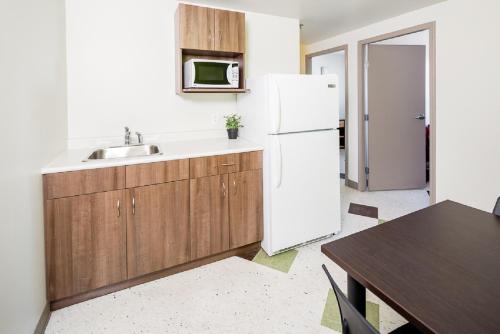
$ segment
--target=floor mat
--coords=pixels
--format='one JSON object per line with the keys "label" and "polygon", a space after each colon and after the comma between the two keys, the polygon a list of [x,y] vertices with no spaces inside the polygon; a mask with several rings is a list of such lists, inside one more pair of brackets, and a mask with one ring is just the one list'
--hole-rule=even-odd
{"label": "floor mat", "polygon": [[[338,332],[342,332],[341,322],[340,318],[340,314],[337,301],[333,289],[330,289],[328,293],[327,299],[321,321],[321,325],[328,328]],[[368,301],[366,303],[366,317],[369,322],[379,331],[379,305]]]}
{"label": "floor mat", "polygon": [[288,273],[298,253],[298,251],[294,249],[272,256],[268,256],[262,248],[257,254],[252,261],[259,264],[278,270],[285,273]]}
{"label": "floor mat", "polygon": [[349,209],[348,213],[378,219],[378,208],[376,207],[358,204],[354,203],[350,203]]}

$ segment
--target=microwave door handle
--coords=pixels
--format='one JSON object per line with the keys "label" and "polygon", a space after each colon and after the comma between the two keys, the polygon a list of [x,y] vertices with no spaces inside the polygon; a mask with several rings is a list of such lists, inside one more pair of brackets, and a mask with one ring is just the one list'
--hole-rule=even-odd
{"label": "microwave door handle", "polygon": [[230,86],[232,83],[232,64],[230,63],[227,64],[226,72],[226,76],[227,80],[229,83]]}

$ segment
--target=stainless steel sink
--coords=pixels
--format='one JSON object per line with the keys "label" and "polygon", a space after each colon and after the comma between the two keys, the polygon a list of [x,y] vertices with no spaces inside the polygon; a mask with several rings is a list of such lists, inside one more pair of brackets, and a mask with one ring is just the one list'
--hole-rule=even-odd
{"label": "stainless steel sink", "polygon": [[131,145],[111,147],[98,149],[92,152],[85,161],[97,160],[122,158],[144,156],[149,156],[158,155],[162,154],[159,149],[158,145],[137,144],[139,145]]}

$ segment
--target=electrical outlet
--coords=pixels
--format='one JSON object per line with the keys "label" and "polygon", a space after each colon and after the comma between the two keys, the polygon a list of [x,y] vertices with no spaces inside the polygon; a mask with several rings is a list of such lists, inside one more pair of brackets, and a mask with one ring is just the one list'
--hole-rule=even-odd
{"label": "electrical outlet", "polygon": [[218,113],[214,113],[211,115],[211,119],[212,125],[217,125],[218,121],[218,117],[219,118],[217,114]]}

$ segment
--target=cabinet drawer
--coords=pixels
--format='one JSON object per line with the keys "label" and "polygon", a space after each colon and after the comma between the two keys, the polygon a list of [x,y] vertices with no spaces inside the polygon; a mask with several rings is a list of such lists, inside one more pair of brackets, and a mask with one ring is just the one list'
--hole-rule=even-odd
{"label": "cabinet drawer", "polygon": [[46,199],[51,199],[102,192],[123,189],[125,185],[125,167],[113,167],[111,168],[106,168],[86,170],[66,172],[49,174],[44,175],[44,183]]}
{"label": "cabinet drawer", "polygon": [[235,172],[239,171],[239,154],[226,154],[228,155],[213,156],[190,159],[190,178],[196,178],[210,176]]}
{"label": "cabinet drawer", "polygon": [[182,160],[175,160],[162,162],[142,164],[126,166],[126,187],[129,188],[163,183],[187,179],[189,178],[189,159],[184,159]]}
{"label": "cabinet drawer", "polygon": [[262,155],[262,151],[255,151],[251,152],[241,153],[239,156],[239,164],[240,170],[241,172],[245,171],[262,169],[263,167]]}
{"label": "cabinet drawer", "polygon": [[201,177],[217,175],[218,173],[218,164],[216,156],[212,156],[208,157],[203,157],[190,159],[190,178],[197,178]]}
{"label": "cabinet drawer", "polygon": [[238,172],[239,170],[240,162],[239,157],[240,159],[240,154],[226,154],[228,155],[223,155],[217,156],[218,170],[218,174],[224,174]]}
{"label": "cabinet drawer", "polygon": [[244,171],[262,169],[262,151],[254,151],[250,152],[230,154],[224,155],[204,157],[190,159],[190,179],[222,174],[226,174]]}

